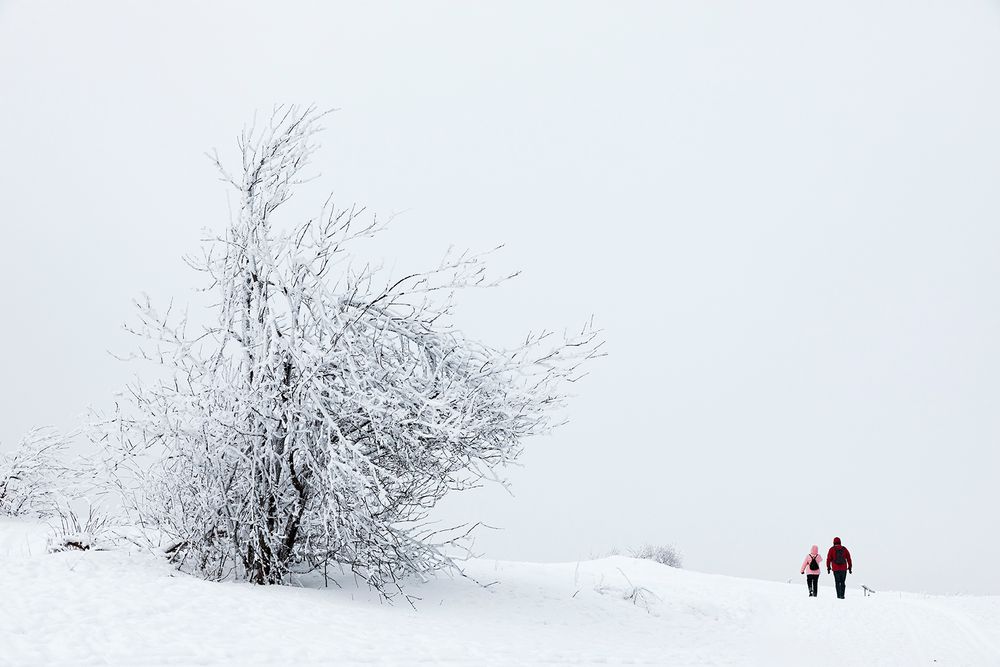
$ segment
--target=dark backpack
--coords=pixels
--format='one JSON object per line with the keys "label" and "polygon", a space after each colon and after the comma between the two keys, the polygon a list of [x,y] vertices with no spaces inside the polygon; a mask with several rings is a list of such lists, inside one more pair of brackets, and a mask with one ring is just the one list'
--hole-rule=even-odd
{"label": "dark backpack", "polygon": [[846,565],[846,560],[844,557],[844,547],[838,546],[835,551],[835,554],[833,562],[837,565]]}
{"label": "dark backpack", "polygon": [[820,570],[817,560],[817,555],[810,555],[811,561],[808,568],[812,571],[816,571]]}

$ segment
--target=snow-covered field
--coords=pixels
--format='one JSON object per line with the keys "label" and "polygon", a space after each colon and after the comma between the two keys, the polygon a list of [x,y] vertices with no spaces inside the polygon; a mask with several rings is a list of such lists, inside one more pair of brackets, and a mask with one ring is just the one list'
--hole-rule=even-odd
{"label": "snow-covered field", "polygon": [[0,520],[0,665],[220,665],[481,664],[830,665],[1000,665],[1000,597],[941,597],[883,592],[866,599],[853,585],[842,602],[825,586],[816,600],[807,598],[804,584],[792,585],[695,573],[622,557],[575,563],[545,564],[472,561],[467,570],[487,588],[465,579],[440,578],[411,588],[419,598],[416,611],[403,601],[389,606],[345,580],[343,588],[318,589],[210,583],[177,573],[151,555],[118,551],[45,554],[45,528],[26,521]]}

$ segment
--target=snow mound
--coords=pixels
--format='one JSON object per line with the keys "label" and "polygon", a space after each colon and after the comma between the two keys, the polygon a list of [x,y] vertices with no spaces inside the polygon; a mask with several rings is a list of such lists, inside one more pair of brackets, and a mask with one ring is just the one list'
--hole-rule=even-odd
{"label": "snow mound", "polygon": [[122,551],[45,552],[46,529],[30,522],[0,520],[0,665],[12,667],[46,665],[257,665],[406,664],[493,665],[538,664],[787,665],[999,665],[1000,597],[941,597],[882,592],[867,598],[852,586],[846,600],[836,600],[831,588],[822,587],[818,599],[806,598],[806,587],[696,573],[620,556],[578,563],[545,564],[471,560],[465,577],[443,577],[409,587],[417,609],[402,601],[389,605],[343,576],[340,588],[270,587],[207,582],[178,573],[153,555]]}

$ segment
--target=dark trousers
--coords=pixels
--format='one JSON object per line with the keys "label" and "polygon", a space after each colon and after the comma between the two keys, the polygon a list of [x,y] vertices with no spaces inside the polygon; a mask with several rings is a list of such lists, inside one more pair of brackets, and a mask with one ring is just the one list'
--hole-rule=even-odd
{"label": "dark trousers", "polygon": [[807,574],[807,584],[809,592],[809,597],[816,597],[818,594],[818,586],[819,574]]}
{"label": "dark trousers", "polygon": [[845,597],[847,570],[840,570],[838,571],[833,571],[836,587],[837,597],[841,599]]}

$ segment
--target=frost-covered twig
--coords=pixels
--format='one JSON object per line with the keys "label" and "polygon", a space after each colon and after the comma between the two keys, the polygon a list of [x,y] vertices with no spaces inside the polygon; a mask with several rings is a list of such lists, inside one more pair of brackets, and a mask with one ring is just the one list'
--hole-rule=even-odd
{"label": "frost-covered twig", "polygon": [[634,585],[630,579],[621,568],[617,568],[619,572],[627,582],[627,587],[613,586],[605,584],[603,575],[594,588],[595,591],[603,595],[614,594],[622,599],[630,602],[634,605],[642,608],[648,613],[653,614],[652,601],[660,602],[662,600],[655,593],[646,587]]}

